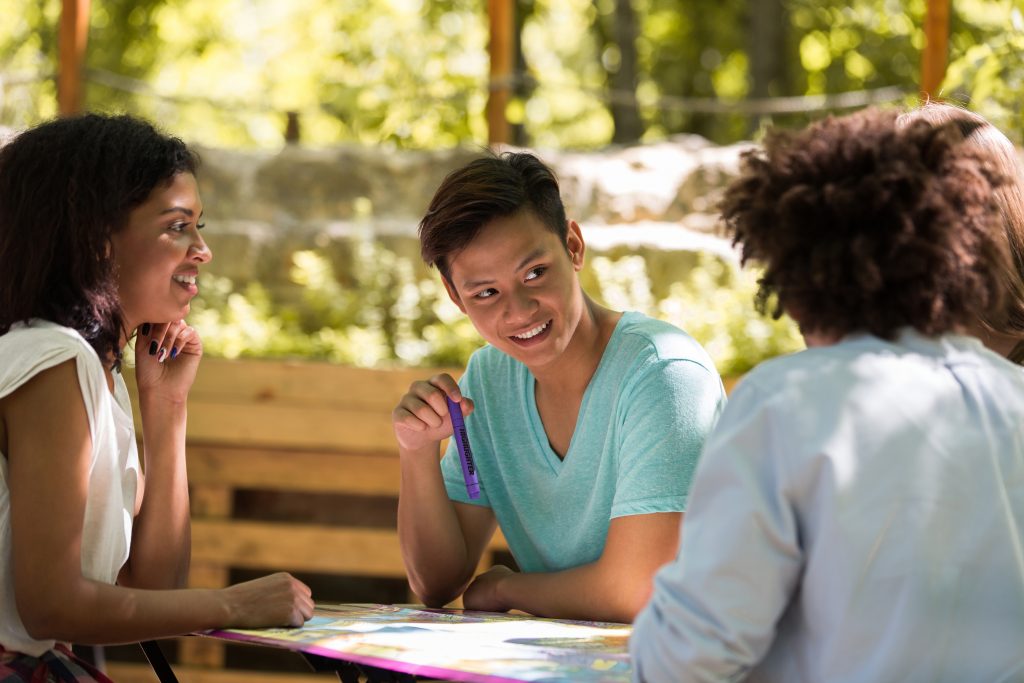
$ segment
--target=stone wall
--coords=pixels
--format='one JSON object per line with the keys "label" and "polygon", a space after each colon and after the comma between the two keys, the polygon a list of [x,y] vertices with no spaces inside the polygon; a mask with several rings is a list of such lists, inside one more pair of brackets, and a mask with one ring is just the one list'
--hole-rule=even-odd
{"label": "stone wall", "polygon": [[[216,257],[208,270],[242,285],[255,279],[270,289],[287,288],[291,254],[300,249],[318,249],[331,256],[342,273],[354,239],[380,239],[391,249],[418,262],[417,223],[445,174],[480,154],[481,150],[405,151],[355,147],[315,149],[288,146],[277,153],[201,148],[200,186],[207,224],[206,234]],[[569,215],[580,222],[592,253],[640,252],[655,262],[667,259],[669,264],[652,265],[652,271],[685,270],[692,259],[679,256],[701,250],[733,257],[727,242],[716,236],[715,202],[725,182],[735,173],[743,145],[719,148],[696,136],[682,136],[663,143],[590,153],[548,152],[539,153],[558,173]]]}

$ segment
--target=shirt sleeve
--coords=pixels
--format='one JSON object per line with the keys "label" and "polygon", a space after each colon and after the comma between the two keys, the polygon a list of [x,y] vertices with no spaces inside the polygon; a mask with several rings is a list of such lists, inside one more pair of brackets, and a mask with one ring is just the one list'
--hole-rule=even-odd
{"label": "shirt sleeve", "polygon": [[[441,464],[442,473],[447,495],[451,501],[491,508],[487,494],[484,478],[479,477],[480,493],[479,498],[471,499],[468,494],[455,439],[450,437]],[[475,401],[475,412],[467,417],[465,421],[471,449],[478,467],[477,471],[479,476],[479,461],[487,455],[483,452],[490,442],[486,435],[486,408],[481,401]],[[482,395],[474,389],[476,385],[475,379],[479,373],[475,355],[470,358],[465,372],[459,382],[462,394],[474,400]]]}
{"label": "shirt sleeve", "polygon": [[763,658],[773,639],[777,622],[790,600],[803,565],[796,512],[786,493],[787,474],[783,439],[788,411],[773,403],[763,391],[746,381],[738,387],[707,446],[696,475],[677,559],[657,572],[652,599],[636,619],[630,645],[634,666],[634,679],[648,683],[738,680]]}
{"label": "shirt sleeve", "polygon": [[638,514],[685,511],[690,484],[706,438],[724,407],[725,395],[718,373],[690,360],[663,360],[646,369],[626,394],[626,408],[621,412],[618,472],[615,492],[610,514],[612,518]]}

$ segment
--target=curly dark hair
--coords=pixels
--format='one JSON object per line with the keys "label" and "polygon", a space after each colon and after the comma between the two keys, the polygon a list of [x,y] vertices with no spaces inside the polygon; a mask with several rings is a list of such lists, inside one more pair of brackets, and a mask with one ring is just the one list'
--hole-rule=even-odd
{"label": "curly dark hair", "polygon": [[1002,225],[993,192],[1005,178],[986,156],[963,142],[966,131],[958,125],[933,125],[922,120],[899,126],[896,112],[872,109],[820,121],[799,132],[770,131],[762,150],[749,151],[743,157],[740,177],[728,187],[722,203],[723,217],[735,243],[741,245],[743,262],[754,260],[765,265],[758,295],[758,308],[764,313],[772,300],[774,317],[789,311],[805,331],[839,335],[861,330],[891,340],[906,325],[932,337],[965,326],[979,317],[992,321],[1005,314],[1002,272],[1012,262],[1004,241],[998,238]]}
{"label": "curly dark hair", "polygon": [[154,189],[182,172],[195,173],[199,159],[180,139],[162,134],[147,122],[132,117],[89,114],[50,121],[17,135],[0,148],[0,334],[5,334],[15,322],[42,318],[77,330],[93,347],[102,361],[118,368],[124,331],[110,237],[126,226],[130,212],[145,201]]}
{"label": "curly dark hair", "polygon": [[464,249],[488,222],[527,210],[533,212],[564,244],[567,234],[566,212],[560,194],[558,182],[552,170],[531,153],[506,152],[500,155],[493,154],[477,159],[450,173],[436,191],[426,214],[420,223],[419,230],[422,257],[426,263],[436,266],[444,277],[450,281],[449,257]]}

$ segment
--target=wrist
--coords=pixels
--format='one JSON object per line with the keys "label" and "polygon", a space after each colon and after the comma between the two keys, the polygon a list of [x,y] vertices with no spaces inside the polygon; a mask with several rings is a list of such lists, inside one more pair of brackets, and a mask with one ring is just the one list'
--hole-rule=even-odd
{"label": "wrist", "polygon": [[514,588],[514,579],[516,575],[510,571],[499,574],[499,575],[492,585],[492,595],[493,603],[498,605],[498,611],[505,611],[512,608],[513,601],[510,594]]}
{"label": "wrist", "polygon": [[211,628],[229,628],[236,625],[237,621],[237,611],[233,597],[232,587],[228,587],[210,591],[212,594],[210,602],[213,607],[213,615],[215,622]]}

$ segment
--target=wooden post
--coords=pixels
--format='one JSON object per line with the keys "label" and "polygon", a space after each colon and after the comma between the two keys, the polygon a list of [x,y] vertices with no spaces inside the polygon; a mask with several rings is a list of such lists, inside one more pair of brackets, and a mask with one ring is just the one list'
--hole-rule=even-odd
{"label": "wooden post", "polygon": [[61,116],[69,116],[79,113],[82,107],[82,74],[88,33],[90,0],[62,0],[62,8],[59,29],[58,98],[59,112]]}
{"label": "wooden post", "polygon": [[514,7],[516,0],[488,0],[488,8],[490,32],[489,52],[490,58],[490,72],[489,95],[486,110],[489,144],[493,146],[510,141],[510,128],[505,114],[513,84]]}
{"label": "wooden post", "polygon": [[950,0],[928,0],[925,21],[925,47],[922,54],[921,81],[920,85],[923,95],[931,99],[939,99],[939,89],[944,79],[947,65],[950,22]]}

